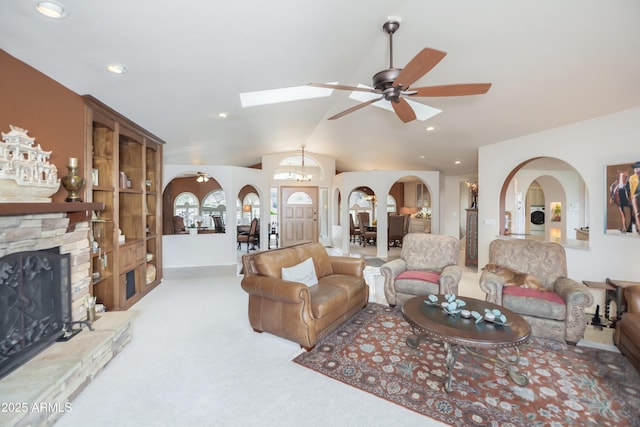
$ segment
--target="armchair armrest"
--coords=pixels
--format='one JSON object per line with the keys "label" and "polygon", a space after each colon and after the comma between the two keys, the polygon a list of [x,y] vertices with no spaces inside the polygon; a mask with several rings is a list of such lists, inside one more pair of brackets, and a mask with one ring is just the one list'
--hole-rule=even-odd
{"label": "armchair armrest", "polygon": [[272,277],[257,275],[248,275],[241,282],[241,287],[250,295],[256,295],[268,299],[285,303],[293,304],[297,304],[310,300],[310,295],[309,288],[305,285],[301,283],[288,281]]}
{"label": "armchair armrest", "polygon": [[440,274],[439,283],[440,293],[445,294],[453,294],[458,295],[458,285],[461,279],[462,273],[462,268],[457,265],[450,265],[445,267]]}
{"label": "armchair armrest", "polygon": [[593,304],[594,300],[593,296],[585,285],[570,278],[560,277],[554,284],[554,290],[566,303],[565,336],[565,341],[576,343],[584,337],[584,332],[587,322],[585,308]]}
{"label": "armchair armrest", "polygon": [[349,275],[359,277],[363,277],[363,273],[365,265],[365,262],[363,258],[350,257],[346,256],[330,256],[330,260],[334,274]]}
{"label": "armchair armrest", "polygon": [[389,305],[394,306],[397,304],[397,298],[394,283],[395,277],[396,277],[407,269],[406,262],[400,258],[388,262],[382,265],[380,269],[381,274],[384,278],[384,293]]}
{"label": "armchair armrest", "polygon": [[503,297],[502,299],[503,288],[505,284],[504,280],[499,276],[497,274],[486,271],[483,271],[480,277],[479,283],[480,287],[486,294],[486,301],[493,303],[502,307],[503,303]]}
{"label": "armchair armrest", "polygon": [[561,296],[567,306],[568,312],[572,306],[580,307],[583,309],[593,304],[594,301],[593,296],[585,285],[570,278],[563,277],[556,280],[553,290]]}

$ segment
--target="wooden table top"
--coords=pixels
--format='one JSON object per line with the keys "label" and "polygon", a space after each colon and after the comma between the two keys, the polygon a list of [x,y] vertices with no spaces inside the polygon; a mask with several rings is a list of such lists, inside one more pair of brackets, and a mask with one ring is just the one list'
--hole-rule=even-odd
{"label": "wooden table top", "polygon": [[[467,319],[458,314],[454,316],[447,314],[440,306],[423,303],[427,296],[418,296],[408,300],[402,307],[403,314],[408,323],[421,334],[445,342],[479,348],[489,348],[512,347],[517,346],[527,341],[531,335],[531,328],[527,321],[517,313],[489,302],[467,297],[457,297],[467,303],[464,308],[484,315],[485,308],[500,310],[507,318],[507,322],[510,326],[500,325],[485,321],[476,324],[473,317]],[[439,296],[440,301],[444,301],[443,296]]]}

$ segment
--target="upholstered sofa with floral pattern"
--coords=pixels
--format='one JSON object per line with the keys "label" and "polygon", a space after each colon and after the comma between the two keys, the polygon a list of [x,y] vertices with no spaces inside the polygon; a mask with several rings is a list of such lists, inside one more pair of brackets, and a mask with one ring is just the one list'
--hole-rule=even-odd
{"label": "upholstered sofa with floral pattern", "polygon": [[404,238],[400,258],[392,260],[382,265],[380,269],[381,273],[384,277],[384,290],[387,301],[390,306],[402,305],[410,298],[418,295],[458,293],[458,285],[462,276],[462,268],[457,265],[459,257],[459,240],[451,236],[409,232]]}
{"label": "upholstered sofa with floral pattern", "polygon": [[564,340],[571,344],[575,344],[583,338],[587,323],[585,309],[593,304],[593,296],[585,285],[567,277],[566,255],[563,247],[556,243],[527,240],[498,239],[491,242],[489,248],[489,262],[537,277],[548,291],[544,292],[534,289],[515,286],[507,286],[502,277],[494,273],[484,270],[480,277],[480,287],[486,294],[486,300],[509,309],[523,316],[530,324],[533,335],[559,340]]}

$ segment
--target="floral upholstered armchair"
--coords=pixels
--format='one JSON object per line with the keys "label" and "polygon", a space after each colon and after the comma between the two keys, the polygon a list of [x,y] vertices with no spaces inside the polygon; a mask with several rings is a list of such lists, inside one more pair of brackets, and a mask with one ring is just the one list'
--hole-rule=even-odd
{"label": "floral upholstered armchair", "polygon": [[507,286],[500,275],[484,270],[480,277],[480,287],[486,294],[486,300],[509,309],[523,316],[529,323],[532,329],[532,335],[564,341],[570,344],[575,344],[583,337],[587,324],[585,309],[593,304],[594,298],[585,285],[567,277],[566,256],[564,248],[560,244],[530,240],[507,240],[499,239],[491,242],[489,248],[489,262],[519,272],[532,275],[539,279],[546,292],[535,289],[516,286]]}
{"label": "floral upholstered armchair", "polygon": [[450,236],[421,233],[409,233],[404,236],[400,258],[388,262],[381,266],[380,270],[384,278],[384,290],[387,301],[390,306],[401,305],[412,296],[434,294],[457,294],[462,272],[461,267],[457,265],[459,257],[459,240]]}

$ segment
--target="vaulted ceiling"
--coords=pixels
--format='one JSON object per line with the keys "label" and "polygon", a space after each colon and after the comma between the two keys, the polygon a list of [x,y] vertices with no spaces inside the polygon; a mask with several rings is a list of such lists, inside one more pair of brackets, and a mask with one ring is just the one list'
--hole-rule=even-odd
{"label": "vaulted ceiling", "polygon": [[[477,171],[477,147],[640,105],[640,3],[636,0],[541,0],[536,2],[517,0],[390,0],[301,2],[296,0],[249,1],[185,0],[181,1],[115,0],[103,1],[61,0],[67,15],[57,20],[41,16],[35,9],[35,0],[3,0],[0,6],[0,48],[80,94],[90,94],[167,141],[165,163],[249,166],[260,162],[262,154],[295,150],[306,144],[307,152],[335,156],[339,170],[405,169],[439,170],[447,174],[468,174]],[[421,102],[443,111],[427,121],[401,122],[394,113],[370,106],[333,121],[326,118],[357,104],[345,91],[335,91],[328,97],[241,108],[239,93],[325,82],[371,85],[371,76],[389,66],[389,41],[381,26],[389,16],[401,17],[401,27],[393,37],[394,67],[404,67],[424,46],[444,51],[448,55],[413,86],[484,82],[494,84],[485,96],[419,98]],[[128,71],[120,76],[106,72],[107,63],[124,63]]]}

